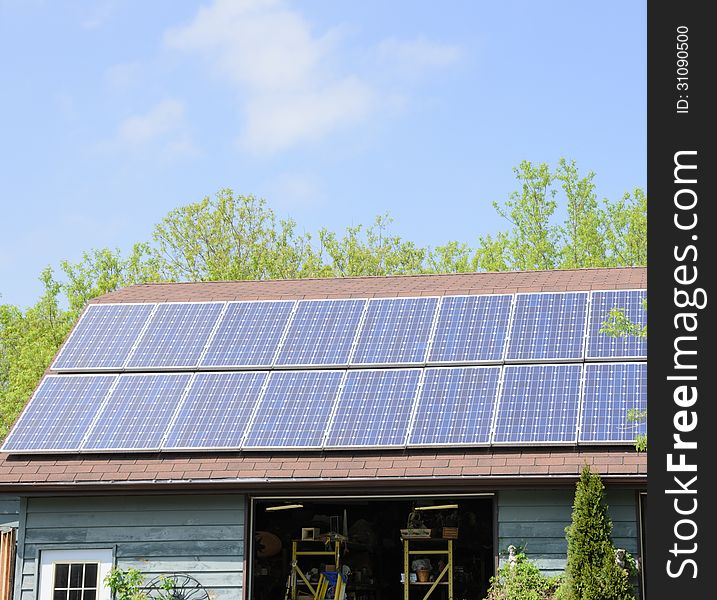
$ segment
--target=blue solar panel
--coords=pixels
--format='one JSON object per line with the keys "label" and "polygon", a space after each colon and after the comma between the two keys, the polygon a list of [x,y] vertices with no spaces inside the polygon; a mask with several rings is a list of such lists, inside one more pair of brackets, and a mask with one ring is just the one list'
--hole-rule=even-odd
{"label": "blue solar panel", "polygon": [[463,367],[461,368],[430,368],[426,370],[413,426],[408,445],[423,445],[488,444],[497,394],[500,371],[500,367]]}
{"label": "blue solar panel", "polygon": [[77,450],[116,377],[112,375],[96,375],[90,376],[64,375],[45,377],[8,436],[1,450],[11,452]]}
{"label": "blue solar panel", "polygon": [[224,306],[222,303],[168,303],[159,305],[133,353],[126,364],[127,368],[148,368],[195,367]]}
{"label": "blue solar panel", "polygon": [[601,291],[592,293],[587,349],[587,358],[647,358],[647,346],[646,339],[634,336],[612,337],[600,332],[612,309],[617,308],[623,310],[627,318],[632,322],[642,325],[646,324],[647,314],[643,304],[646,294],[646,290]]}
{"label": "blue solar panel", "polygon": [[370,299],[352,362],[356,364],[405,364],[425,362],[428,346],[429,337],[437,305],[437,298],[425,297],[426,298]]}
{"label": "blue solar panel", "polygon": [[467,362],[500,361],[503,357],[512,297],[508,295],[484,295],[482,296],[449,296],[442,299],[435,333],[430,352],[429,362]]}
{"label": "blue solar panel", "polygon": [[201,362],[202,366],[234,367],[255,366],[271,366],[294,305],[294,301],[259,301],[255,302],[230,302],[206,353]]}
{"label": "blue solar panel", "polygon": [[338,404],[337,411],[328,435],[326,447],[405,446],[408,428],[416,396],[421,369],[395,369],[393,370],[373,370],[349,371]]}
{"label": "blue solar panel", "polygon": [[308,300],[299,302],[294,316],[290,324],[284,341],[276,362],[279,365],[348,365],[349,356],[366,300]]}
{"label": "blue solar panel", "polygon": [[51,367],[56,370],[73,369],[117,369],[122,367],[152,311],[154,304],[92,304],[87,308]]}
{"label": "blue solar panel", "polygon": [[494,443],[575,443],[577,435],[577,423],[580,392],[582,365],[578,364],[569,365],[537,365],[505,366],[504,371],[504,379],[497,410],[498,411],[494,436]]}
{"label": "blue solar panel", "polygon": [[83,449],[102,450],[159,450],[164,435],[191,376],[190,374],[133,374],[120,376],[94,426],[87,437]]}
{"label": "blue solar panel", "polygon": [[266,390],[261,400],[253,422],[250,426],[244,448],[320,448],[344,372],[345,371],[288,371],[271,373]]}
{"label": "blue solar panel", "polygon": [[262,387],[268,376],[266,372],[236,372],[232,373],[200,373],[195,376],[164,444],[163,449],[203,448],[240,448],[248,421],[255,407]]}
{"label": "blue solar panel", "polygon": [[647,407],[647,365],[643,363],[611,364],[586,364],[583,406],[579,441],[589,443],[612,442],[634,442],[638,434],[646,434],[646,423],[643,419],[637,422],[628,419],[630,411],[645,411]]}
{"label": "blue solar panel", "polygon": [[587,309],[587,293],[579,292],[571,293],[521,294],[517,295],[506,360],[553,360],[582,359],[583,351]]}

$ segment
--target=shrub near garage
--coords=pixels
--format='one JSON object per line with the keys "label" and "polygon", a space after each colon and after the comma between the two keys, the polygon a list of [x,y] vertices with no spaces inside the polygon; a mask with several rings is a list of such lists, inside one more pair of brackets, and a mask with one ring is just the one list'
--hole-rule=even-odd
{"label": "shrub near garage", "polygon": [[518,553],[514,564],[506,563],[499,571],[497,575],[491,578],[491,583],[486,600],[551,600],[562,582],[562,576],[549,577],[542,574],[536,565],[528,559],[524,553]]}

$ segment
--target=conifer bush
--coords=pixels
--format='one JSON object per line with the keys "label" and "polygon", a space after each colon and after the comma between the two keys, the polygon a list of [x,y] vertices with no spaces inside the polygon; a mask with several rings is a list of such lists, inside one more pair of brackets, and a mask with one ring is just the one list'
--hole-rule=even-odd
{"label": "conifer bush", "polygon": [[590,471],[587,464],[583,469],[576,488],[571,525],[566,528],[568,547],[567,565],[564,582],[556,597],[562,600],[635,600],[635,595],[630,579],[631,568],[626,570],[621,568],[615,561],[615,549],[611,540],[612,524],[605,501],[605,489],[599,475]]}

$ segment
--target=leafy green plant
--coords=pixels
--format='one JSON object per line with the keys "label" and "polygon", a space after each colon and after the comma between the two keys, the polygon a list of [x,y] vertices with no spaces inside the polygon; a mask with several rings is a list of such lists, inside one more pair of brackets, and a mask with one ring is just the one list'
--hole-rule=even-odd
{"label": "leafy green plant", "polygon": [[542,574],[538,567],[526,557],[525,553],[521,552],[516,555],[516,564],[512,565],[506,562],[495,577],[491,577],[487,600],[551,600],[562,582],[562,576],[549,577]]}
{"label": "leafy green plant", "polygon": [[[121,569],[114,567],[104,579],[104,584],[108,586],[112,593],[114,600],[150,600],[149,595],[143,590],[144,580],[144,575],[140,570],[133,568]],[[172,600],[177,596],[176,591],[176,583],[174,579],[164,575],[160,577],[160,586],[162,591],[151,598],[157,600]]]}
{"label": "leafy green plant", "polygon": [[143,573],[137,569],[133,568],[125,569],[113,568],[104,580],[104,584],[109,587],[112,593],[114,600],[147,600],[148,596],[142,589],[144,578]]}

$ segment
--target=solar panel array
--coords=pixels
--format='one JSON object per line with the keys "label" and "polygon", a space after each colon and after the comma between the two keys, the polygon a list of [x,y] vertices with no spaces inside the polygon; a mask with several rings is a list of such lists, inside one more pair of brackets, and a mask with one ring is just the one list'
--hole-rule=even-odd
{"label": "solar panel array", "polygon": [[144,451],[214,449],[271,449],[374,448],[508,444],[625,444],[644,431],[644,421],[627,421],[628,414],[646,408],[644,339],[608,338],[599,331],[612,308],[620,308],[633,321],[642,322],[644,290],[368,299],[261,301],[90,305],[53,363],[56,373],[45,377],[5,442],[4,452]]}

